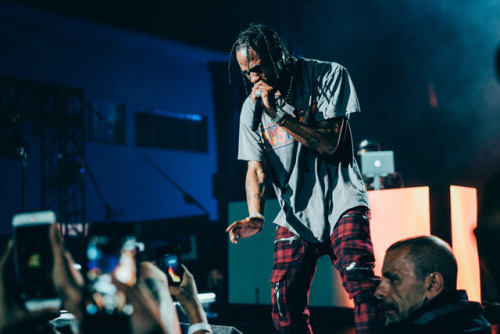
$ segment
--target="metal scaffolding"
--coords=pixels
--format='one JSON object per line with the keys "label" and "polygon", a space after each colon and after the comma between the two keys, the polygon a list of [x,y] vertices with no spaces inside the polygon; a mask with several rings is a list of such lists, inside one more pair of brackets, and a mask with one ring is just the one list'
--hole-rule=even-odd
{"label": "metal scaffolding", "polygon": [[31,135],[39,136],[41,159],[40,163],[41,173],[41,208],[56,210],[60,222],[85,222],[84,132],[84,95],[82,90],[68,87],[51,85],[9,77],[0,76],[0,119],[6,131],[10,131],[9,139],[15,138],[9,144],[12,148],[12,157],[23,158],[26,150],[22,146],[22,132]]}

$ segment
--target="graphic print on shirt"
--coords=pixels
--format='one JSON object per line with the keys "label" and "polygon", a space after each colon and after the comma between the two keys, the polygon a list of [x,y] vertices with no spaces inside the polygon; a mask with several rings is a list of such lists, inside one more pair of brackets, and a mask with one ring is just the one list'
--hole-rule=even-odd
{"label": "graphic print on shirt", "polygon": [[[293,137],[281,127],[274,123],[272,123],[264,127],[261,126],[260,131],[261,141],[266,152],[284,147],[293,143],[294,141]],[[296,118],[301,122],[307,124],[309,120],[309,115],[306,110],[301,110],[298,114],[294,115],[289,115]],[[313,101],[311,105],[311,115],[313,115],[317,105],[317,101]]]}

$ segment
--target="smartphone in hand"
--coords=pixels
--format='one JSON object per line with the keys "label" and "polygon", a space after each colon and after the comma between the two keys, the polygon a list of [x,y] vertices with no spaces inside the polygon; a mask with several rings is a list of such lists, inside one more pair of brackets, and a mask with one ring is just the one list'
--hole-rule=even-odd
{"label": "smartphone in hand", "polygon": [[26,307],[29,311],[47,307],[60,307],[62,301],[58,297],[53,285],[52,275],[53,263],[53,257],[52,248],[50,240],[50,228],[56,221],[56,216],[53,211],[47,210],[48,211],[28,212],[20,213],[13,216],[12,222],[13,236],[14,265],[16,281],[18,282],[21,298],[24,302]]}
{"label": "smartphone in hand", "polygon": [[176,286],[181,284],[184,272],[181,263],[179,247],[172,245],[161,245],[156,248],[156,262],[158,267],[166,274],[168,281],[169,285]]}
{"label": "smartphone in hand", "polygon": [[134,224],[130,223],[95,223],[89,225],[89,227],[86,250],[86,258],[84,272],[84,276],[86,281],[85,298],[86,310],[89,315],[103,314],[112,315],[129,313],[126,299],[124,294],[117,290],[112,280],[115,279],[127,285],[132,286],[136,284],[138,275],[136,233]]}

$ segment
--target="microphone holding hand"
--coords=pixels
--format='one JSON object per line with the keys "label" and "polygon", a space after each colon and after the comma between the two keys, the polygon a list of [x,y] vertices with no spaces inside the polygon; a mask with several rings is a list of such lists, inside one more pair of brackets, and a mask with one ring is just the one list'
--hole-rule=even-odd
{"label": "microphone holding hand", "polygon": [[261,122],[263,107],[261,95],[261,91],[257,89],[256,94],[256,96],[254,110],[254,114],[252,124],[252,131],[256,131],[258,128]]}

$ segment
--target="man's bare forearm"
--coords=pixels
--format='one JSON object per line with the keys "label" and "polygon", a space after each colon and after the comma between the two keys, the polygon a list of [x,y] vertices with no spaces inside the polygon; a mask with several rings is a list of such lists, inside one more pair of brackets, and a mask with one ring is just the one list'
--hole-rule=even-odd
{"label": "man's bare forearm", "polygon": [[248,164],[248,168],[246,176],[246,186],[245,184],[247,198],[247,202],[249,214],[258,213],[264,214],[265,200],[265,165],[260,162],[250,161]]}
{"label": "man's bare forearm", "polygon": [[332,119],[321,122],[316,127],[312,127],[301,122],[297,119],[290,116],[286,116],[286,120],[282,123],[281,127],[297,141],[307,147],[314,150],[320,154],[328,156],[334,154],[338,146],[339,138],[342,126],[345,126],[345,120],[341,118]]}

